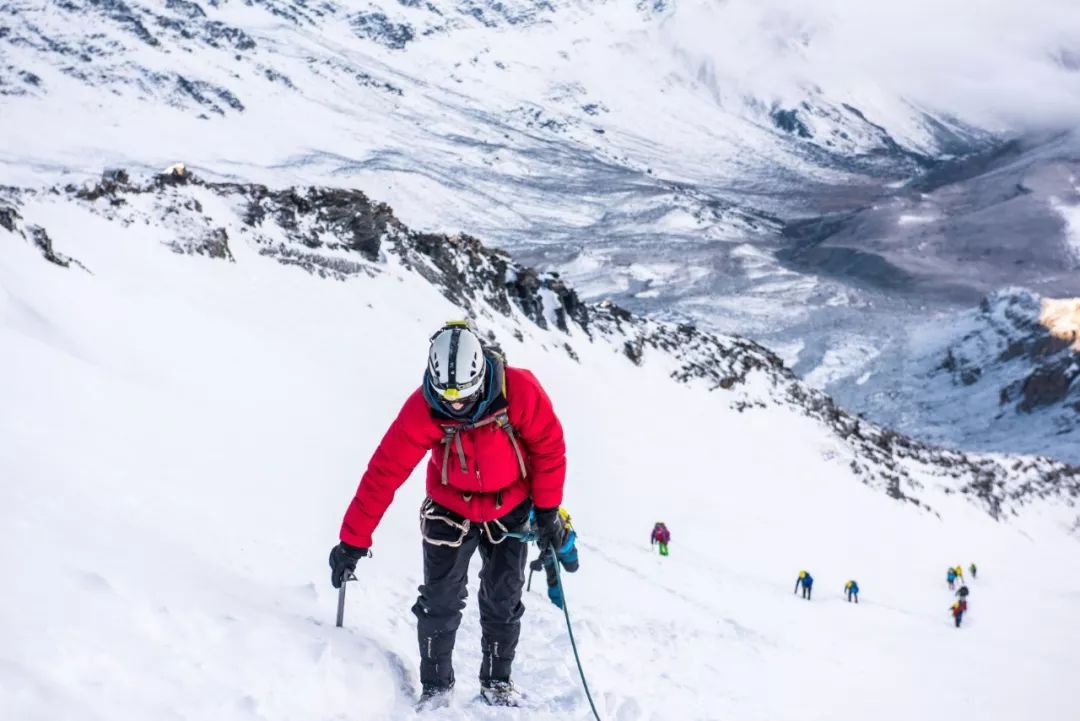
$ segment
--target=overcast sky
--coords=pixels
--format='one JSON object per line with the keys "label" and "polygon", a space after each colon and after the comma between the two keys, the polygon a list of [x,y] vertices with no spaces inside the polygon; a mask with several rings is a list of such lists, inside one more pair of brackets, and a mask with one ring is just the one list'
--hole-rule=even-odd
{"label": "overcast sky", "polygon": [[1003,124],[1014,127],[1062,126],[1080,122],[1080,0],[847,0],[679,0],[678,9],[664,22],[663,33],[732,87],[742,87],[759,97],[771,88],[779,97],[810,81],[833,94],[876,88],[884,95],[901,96],[919,104],[954,113],[981,124]]}

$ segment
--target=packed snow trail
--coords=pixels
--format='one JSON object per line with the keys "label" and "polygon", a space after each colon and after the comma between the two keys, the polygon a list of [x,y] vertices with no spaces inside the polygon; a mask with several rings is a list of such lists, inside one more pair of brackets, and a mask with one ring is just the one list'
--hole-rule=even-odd
{"label": "packed snow trail", "polygon": [[[401,402],[420,380],[429,333],[458,312],[433,287],[398,269],[345,282],[328,282],[283,265],[236,241],[235,264],[177,255],[155,241],[167,231],[152,226],[123,228],[57,208],[52,231],[57,251],[77,256],[91,273],[46,264],[33,246],[0,231],[0,528],[0,574],[9,581],[0,599],[0,707],[17,721],[135,721],[173,719],[396,721],[414,714],[417,653],[412,605],[420,579],[419,477],[406,483],[375,534],[374,558],[361,559],[348,593],[344,629],[334,628],[336,601],[325,559],[359,475]],[[1064,718],[1072,712],[1072,663],[1080,635],[1080,561],[1051,504],[1030,506],[1023,516],[998,524],[964,498],[925,491],[940,518],[861,484],[848,470],[849,450],[820,424],[776,404],[735,410],[730,395],[673,383],[661,362],[634,367],[617,347],[575,341],[579,363],[563,352],[560,336],[530,327],[519,343],[508,320],[487,317],[512,363],[533,369],[549,391],[568,433],[569,461],[566,501],[581,539],[581,570],[564,578],[577,643],[603,721],[690,719],[877,721],[954,718],[958,708],[975,719]],[[519,721],[590,718],[562,618],[538,585],[529,596],[514,676],[530,700]],[[471,597],[457,641],[454,704],[431,719],[504,720],[507,712],[478,706],[479,623]],[[984,569],[972,587],[970,620],[954,630],[942,570],[971,559]],[[667,559],[652,554],[644,538],[658,517],[669,523],[674,540]],[[812,603],[791,595],[791,578],[804,567],[818,579]],[[842,584],[854,576],[863,588],[859,606],[843,601]]]}

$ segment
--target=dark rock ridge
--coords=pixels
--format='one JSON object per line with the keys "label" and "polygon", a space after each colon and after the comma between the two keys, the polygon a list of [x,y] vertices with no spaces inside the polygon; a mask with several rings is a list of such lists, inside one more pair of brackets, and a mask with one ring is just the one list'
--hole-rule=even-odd
{"label": "dark rock ridge", "polygon": [[[26,225],[17,212],[23,196],[52,195],[119,223],[150,222],[174,232],[167,246],[175,251],[231,261],[230,242],[250,242],[263,255],[321,277],[341,281],[378,275],[391,263],[423,277],[483,326],[485,318],[523,316],[528,324],[560,335],[556,345],[577,361],[574,345],[603,342],[638,365],[659,361],[672,367],[671,378],[677,382],[705,384],[708,389],[730,394],[732,408],[749,413],[779,403],[827,425],[848,451],[843,461],[863,482],[897,499],[934,511],[918,496],[928,483],[969,498],[998,520],[1017,513],[1026,503],[1046,498],[1073,508],[1080,493],[1080,469],[1043,457],[986,456],[934,448],[842,410],[828,396],[801,383],[774,353],[746,338],[705,333],[692,325],[670,323],[637,316],[609,301],[586,305],[555,273],[541,273],[513,261],[504,251],[490,249],[472,236],[418,233],[406,227],[386,204],[374,202],[359,190],[311,187],[274,190],[255,184],[207,183],[189,173],[172,173],[134,183],[123,170],[110,170],[97,183],[38,191],[0,188],[0,226],[36,244],[51,263],[62,258],[52,248],[44,229]],[[238,213],[224,219],[207,213],[198,199],[209,193],[225,199]],[[1039,354],[1053,349],[1037,339],[1012,353]],[[959,372],[965,362],[954,354],[951,372]],[[532,330],[519,322],[518,337]],[[1044,391],[1031,391],[1034,400]]]}
{"label": "dark rock ridge", "polygon": [[371,12],[367,13],[358,13],[350,17],[349,22],[354,33],[359,37],[376,41],[392,49],[402,49],[415,38],[415,32],[411,25],[404,23],[396,23],[392,21],[383,12]]}
{"label": "dark rock ridge", "polygon": [[[771,106],[766,113],[774,128],[802,142],[797,147],[810,158],[828,166],[871,175],[900,172],[917,175],[936,165],[935,159],[929,155],[906,148],[893,137],[886,128],[873,122],[858,108],[846,103],[834,104],[819,96],[818,92],[809,92],[808,97],[794,107]],[[973,147],[980,147],[987,139],[975,129],[957,124],[953,131],[936,119],[925,114],[919,119],[941,148],[954,148],[959,153],[970,153]],[[853,144],[857,136],[865,142],[858,151]],[[755,100],[751,104],[759,105],[761,101]]]}
{"label": "dark rock ridge", "polygon": [[22,238],[29,242],[40,251],[43,258],[49,262],[64,268],[68,268],[72,265],[87,270],[84,266],[76,260],[56,251],[53,246],[53,242],[46,229],[38,225],[25,222],[14,206],[5,204],[5,193],[12,194],[13,189],[0,187],[0,227],[12,234]]}

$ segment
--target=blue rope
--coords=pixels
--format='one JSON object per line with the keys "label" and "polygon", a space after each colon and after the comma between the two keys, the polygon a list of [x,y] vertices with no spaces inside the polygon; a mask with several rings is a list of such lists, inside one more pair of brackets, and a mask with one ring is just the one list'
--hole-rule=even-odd
{"label": "blue rope", "polygon": [[[556,556],[554,564],[559,588],[563,599],[562,608],[564,615],[573,653],[585,693],[593,715],[596,721],[601,721],[590,692],[578,651],[566,600],[566,594],[562,582],[560,563]],[[526,543],[536,541],[536,534],[529,532],[507,532],[507,536],[516,538]],[[553,553],[553,550],[549,549],[545,553]]]}
{"label": "blue rope", "polygon": [[556,576],[559,584],[559,588],[563,598],[562,608],[565,618],[568,632],[575,660],[581,679],[585,693],[595,719],[601,721],[592,698],[578,652],[572,628],[571,620],[569,614],[565,590],[562,585],[562,581],[560,563],[555,559]]}

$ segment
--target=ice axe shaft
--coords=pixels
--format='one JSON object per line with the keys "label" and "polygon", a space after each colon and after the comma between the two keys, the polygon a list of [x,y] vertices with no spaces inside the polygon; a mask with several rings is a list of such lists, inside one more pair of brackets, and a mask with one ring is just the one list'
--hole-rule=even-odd
{"label": "ice axe shaft", "polygon": [[353,573],[349,572],[341,584],[338,590],[338,597],[336,621],[336,627],[343,627],[346,593],[346,589],[348,582],[357,580]]}
{"label": "ice axe shaft", "polygon": [[527,592],[531,591],[531,584],[534,573],[543,568],[543,553],[538,558],[530,562],[529,567],[530,571],[526,588]]}

